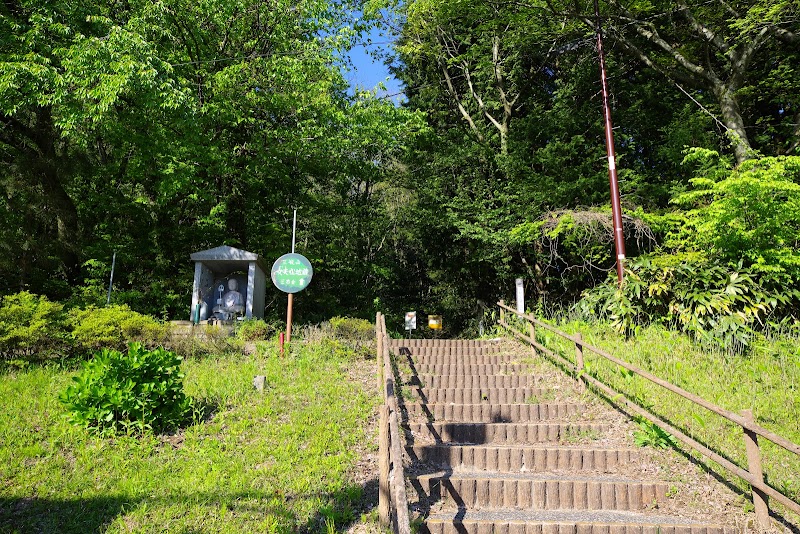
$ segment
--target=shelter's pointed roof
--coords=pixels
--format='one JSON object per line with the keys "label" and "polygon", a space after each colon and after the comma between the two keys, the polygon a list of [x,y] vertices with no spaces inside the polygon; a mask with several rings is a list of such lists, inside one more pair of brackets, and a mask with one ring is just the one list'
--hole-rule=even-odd
{"label": "shelter's pointed roof", "polygon": [[221,246],[191,254],[190,258],[194,261],[225,260],[258,261],[259,255],[254,253],[235,248],[227,245]]}

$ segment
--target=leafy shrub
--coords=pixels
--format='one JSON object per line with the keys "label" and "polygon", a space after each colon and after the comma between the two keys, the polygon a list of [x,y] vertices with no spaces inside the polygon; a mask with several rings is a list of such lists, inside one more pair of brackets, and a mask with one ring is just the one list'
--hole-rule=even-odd
{"label": "leafy shrub", "polygon": [[702,255],[665,255],[654,258],[645,256],[628,262],[625,283],[621,289],[617,286],[616,277],[612,275],[601,285],[584,293],[583,299],[578,303],[579,310],[586,314],[609,319],[616,330],[630,335],[638,326],[653,323],[669,323],[694,336],[697,340],[735,352],[740,351],[748,346],[755,332],[763,330],[776,320],[795,317],[800,301],[800,292],[792,284],[784,285],[785,275],[778,275],[744,267],[741,262],[733,266],[705,259]]}
{"label": "leafy shrub", "polygon": [[21,292],[16,294],[3,297],[0,307],[0,355],[27,355],[34,354],[45,355],[51,351],[58,349],[65,341],[65,327],[62,315],[62,304],[51,302],[45,297],[36,295],[29,292]]}
{"label": "leafy shrub", "polygon": [[69,320],[72,329],[72,334],[77,346],[81,349],[92,352],[103,348],[123,350],[128,343],[134,341],[142,343],[148,346],[156,346],[162,342],[167,332],[167,328],[152,317],[135,312],[124,305],[114,305],[100,308],[91,306],[83,310],[74,310]]}
{"label": "leafy shrub", "polygon": [[192,401],[183,392],[183,375],[180,368],[182,359],[174,353],[161,348],[148,350],[138,343],[131,343],[126,354],[113,350],[104,349],[95,355],[91,360],[84,362],[80,373],[59,397],[68,409],[70,422],[103,434],[114,433],[121,430],[143,432],[147,430],[158,431],[175,427],[187,421],[192,413]]}
{"label": "leafy shrub", "polygon": [[367,320],[347,317],[334,317],[329,320],[331,326],[333,335],[343,340],[354,342],[373,342],[375,334],[375,325]]}
{"label": "leafy shrub", "polygon": [[[676,243],[695,250],[708,250],[725,261],[736,262],[743,258],[745,265],[761,270],[800,276],[800,156],[765,157],[747,160],[734,169],[713,150],[690,149],[683,163],[699,166],[691,182],[694,189],[676,196],[671,202],[686,208],[687,224],[675,229],[671,237]],[[682,239],[674,239],[679,233]]]}
{"label": "leafy shrub", "polygon": [[280,327],[272,323],[269,323],[261,319],[248,319],[238,323],[236,331],[236,338],[246,342],[262,340],[266,340],[274,336]]}
{"label": "leafy shrub", "polygon": [[348,345],[356,352],[366,357],[373,355],[375,339],[375,328],[373,323],[363,319],[344,317],[333,317],[329,321],[333,336]]}

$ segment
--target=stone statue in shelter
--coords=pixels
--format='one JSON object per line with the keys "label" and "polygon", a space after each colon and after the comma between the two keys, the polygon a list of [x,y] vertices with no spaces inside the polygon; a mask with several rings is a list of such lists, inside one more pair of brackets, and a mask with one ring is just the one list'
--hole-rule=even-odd
{"label": "stone statue in shelter", "polygon": [[236,279],[231,278],[228,282],[228,291],[218,301],[218,305],[214,308],[214,312],[217,313],[224,314],[224,319],[229,319],[238,314],[241,314],[244,310],[245,304],[243,296],[238,290],[238,283]]}

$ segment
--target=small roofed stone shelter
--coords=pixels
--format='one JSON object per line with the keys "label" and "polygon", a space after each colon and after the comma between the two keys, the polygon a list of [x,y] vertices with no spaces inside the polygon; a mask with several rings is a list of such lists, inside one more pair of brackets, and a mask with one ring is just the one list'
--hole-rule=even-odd
{"label": "small roofed stone shelter", "polygon": [[245,318],[263,318],[264,314],[266,286],[268,268],[261,257],[257,254],[228,246],[220,246],[215,248],[194,253],[189,256],[195,263],[195,269],[190,316],[191,321],[203,321],[214,317],[230,320],[230,316],[220,313],[223,295],[233,289],[241,293],[242,313]]}

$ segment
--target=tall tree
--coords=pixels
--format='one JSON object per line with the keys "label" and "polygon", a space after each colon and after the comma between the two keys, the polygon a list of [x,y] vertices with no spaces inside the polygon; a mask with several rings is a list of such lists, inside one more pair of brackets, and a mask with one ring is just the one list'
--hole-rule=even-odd
{"label": "tall tree", "polygon": [[[606,4],[607,33],[619,42],[624,51],[676,84],[682,84],[711,96],[728,135],[737,163],[750,157],[753,146],[746,111],[741,108],[743,95],[756,89],[759,79],[753,75],[759,62],[792,58],[800,43],[795,2],[763,0],[728,1],[722,0],[692,4],[685,0],[672,0],[657,2],[624,2],[609,0]],[[581,18],[590,29],[596,24],[589,5],[551,1],[550,6],[554,13]],[[797,139],[787,139],[787,144],[794,147]],[[798,106],[792,97],[792,108]]]}
{"label": "tall tree", "polygon": [[[145,311],[182,316],[190,286],[189,252],[226,242],[271,256],[285,252],[288,231],[283,222],[293,206],[305,207],[309,217],[341,200],[340,191],[361,188],[372,193],[411,131],[420,125],[414,114],[396,108],[370,94],[350,95],[341,70],[343,52],[370,22],[355,17],[359,2],[235,0],[132,2],[37,2],[22,0],[3,3],[0,27],[0,160],[1,178],[0,216],[20,230],[3,234],[1,246],[17,255],[3,266],[5,291],[26,287],[52,293],[60,269],[72,285],[106,276],[113,250],[117,250],[119,297]],[[368,227],[349,237],[342,253],[352,264],[377,230]],[[310,239],[324,244],[325,228],[319,225]],[[365,201],[364,215],[377,207]],[[335,281],[325,291],[336,291]],[[349,220],[353,213],[338,213]]]}

